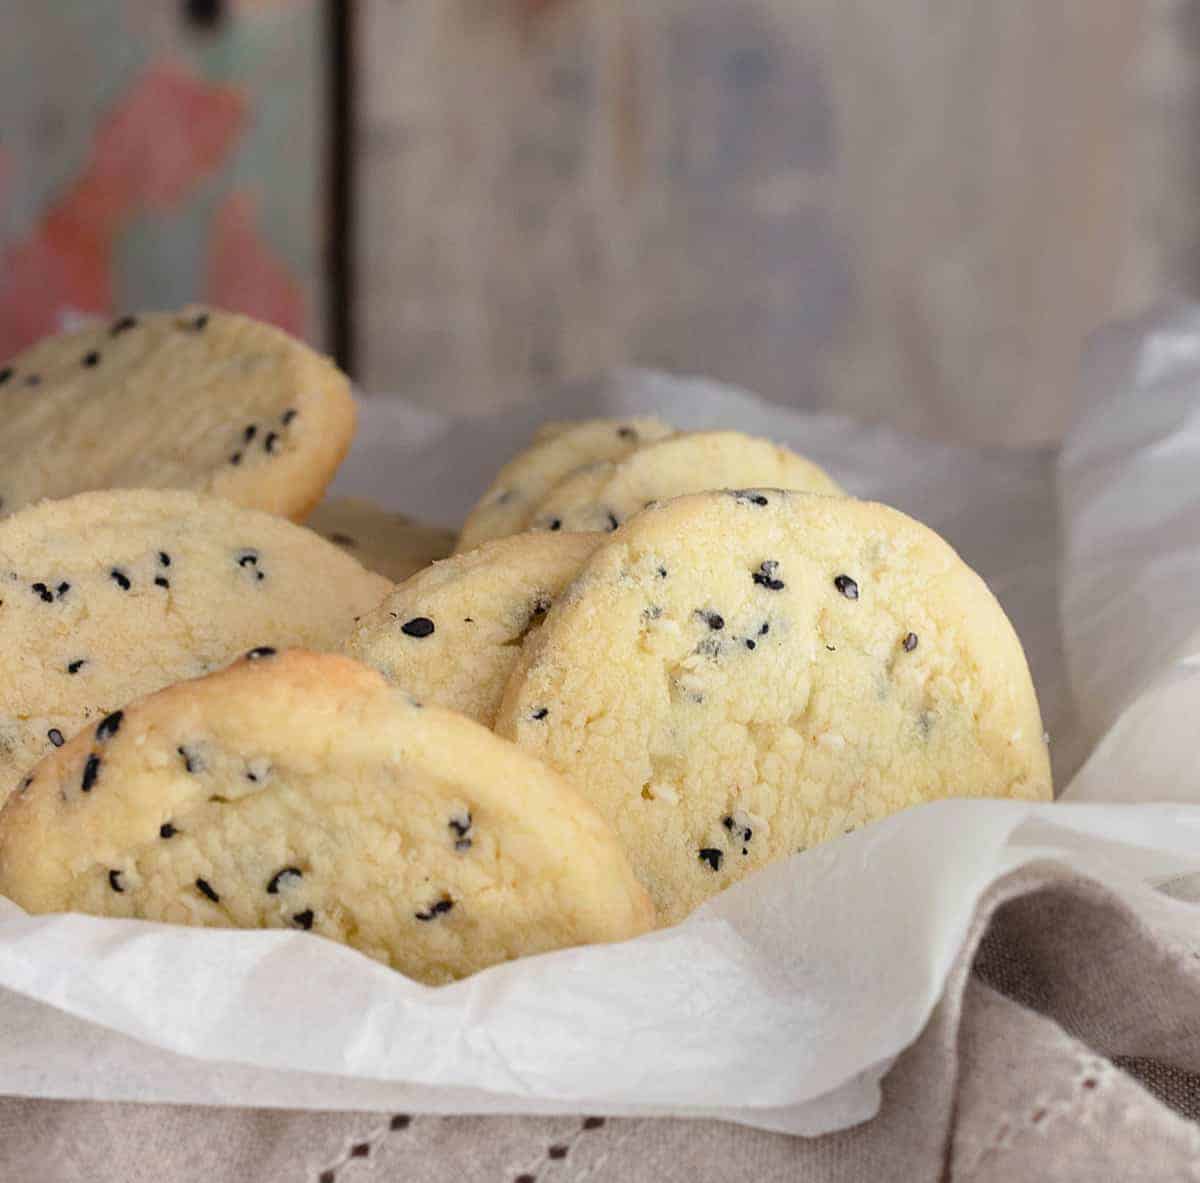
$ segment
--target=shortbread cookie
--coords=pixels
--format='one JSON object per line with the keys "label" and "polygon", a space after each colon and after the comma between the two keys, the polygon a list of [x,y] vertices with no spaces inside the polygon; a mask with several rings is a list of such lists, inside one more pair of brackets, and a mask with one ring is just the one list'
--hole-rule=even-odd
{"label": "shortbread cookie", "polygon": [[526,646],[504,696],[495,728],[566,774],[616,828],[663,921],[672,922],[753,869],[910,805],[950,796],[1051,799],[1050,769],[1036,698],[1020,643],[989,589],[935,533],[891,508],[850,499],[764,489],[687,496],[640,513],[599,548]]}
{"label": "shortbread cookie", "polygon": [[541,501],[528,522],[531,529],[580,531],[613,529],[653,501],[715,489],[767,486],[840,496],[844,492],[821,468],[779,444],[731,431],[681,434],[646,446],[621,461],[592,465],[568,476]]}
{"label": "shortbread cookie", "polygon": [[330,362],[284,332],[242,316],[191,306],[179,312],[132,316],[45,339],[0,367],[0,515],[45,498],[61,498],[83,491],[112,488],[177,488],[211,493],[238,504],[301,520],[316,504],[350,444],[356,414],[346,378]]}
{"label": "shortbread cookie", "polygon": [[520,749],[457,714],[420,704],[367,668],[340,656],[258,648],[226,671],[165,689],[106,717],[40,763],[0,814],[0,892],[33,913],[67,911],[214,927],[303,929],[346,943],[426,983],[444,983],[500,961],[570,945],[627,938],[653,926],[653,912],[612,832],[563,780]]}
{"label": "shortbread cookie", "polygon": [[344,651],[378,670],[394,684],[408,690],[423,700],[456,710],[491,727],[507,681],[526,637],[537,629],[551,605],[602,540],[597,534],[525,533],[493,541],[428,568],[401,585],[355,627]]}
{"label": "shortbread cookie", "polygon": [[138,696],[223,665],[254,644],[334,648],[358,616],[377,605],[393,585],[311,531],[274,516],[238,507],[224,500],[184,492],[123,490],[91,493],[31,507],[0,521],[0,801],[31,765],[86,724]]}
{"label": "shortbread cookie", "polygon": [[584,420],[571,424],[551,423],[547,435],[544,429],[529,447],[505,464],[464,523],[456,548],[459,552],[472,549],[485,541],[517,533],[526,528],[535,507],[558,482],[579,467],[602,460],[615,460],[630,454],[645,444],[669,436],[673,429],[655,418],[642,417],[623,420],[607,419]]}
{"label": "shortbread cookie", "polygon": [[387,510],[366,499],[348,497],[324,500],[313,512],[305,523],[308,527],[355,556],[363,565],[395,582],[401,582],[433,562],[450,554],[454,547],[455,535],[453,530],[421,524],[402,514]]}

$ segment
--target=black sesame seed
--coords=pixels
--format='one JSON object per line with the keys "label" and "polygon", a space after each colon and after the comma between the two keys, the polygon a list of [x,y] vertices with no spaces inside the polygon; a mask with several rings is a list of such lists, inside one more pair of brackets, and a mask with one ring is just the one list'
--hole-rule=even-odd
{"label": "black sesame seed", "polygon": [[903,647],[906,652],[912,652],[918,646],[918,637],[914,632],[908,632],[903,640]]}
{"label": "black sesame seed", "polygon": [[236,560],[238,566],[243,567],[256,565],[259,560],[259,556],[258,552],[252,549],[247,549],[238,553]]}
{"label": "black sesame seed", "polygon": [[389,1128],[393,1131],[399,1131],[407,1129],[411,1124],[412,1119],[410,1115],[399,1114],[394,1116],[390,1119]]}
{"label": "black sesame seed", "polygon": [[100,360],[100,355],[98,351],[93,350],[86,353],[82,359],[82,365],[89,368],[97,366]]}
{"label": "black sesame seed", "polygon": [[131,581],[124,572],[117,568],[113,568],[110,572],[110,576],[120,589],[126,591],[131,589]]}
{"label": "black sesame seed", "polygon": [[415,918],[424,922],[432,921],[437,916],[447,913],[453,909],[454,905],[454,901],[447,897],[443,897],[429,907],[426,911],[414,913]]}
{"label": "black sesame seed", "polygon": [[459,837],[465,836],[472,826],[472,818],[469,810],[464,817],[454,817],[449,820],[448,825]]}
{"label": "black sesame seed", "polygon": [[124,315],[112,324],[109,331],[111,337],[115,337],[135,327],[138,323],[136,317],[129,315]]}
{"label": "black sesame seed", "polygon": [[553,518],[550,522],[548,527],[550,531],[559,531],[562,527],[562,520],[559,518]]}
{"label": "black sesame seed", "polygon": [[298,411],[294,408],[290,408],[285,410],[281,417],[281,421],[282,425],[287,426],[291,424],[298,415]]}
{"label": "black sesame seed", "polygon": [[748,650],[754,650],[756,647],[756,642],[751,639],[746,639],[744,643]]}
{"label": "black sesame seed", "polygon": [[111,889],[117,893],[123,893],[125,889],[120,883],[121,874],[120,870],[113,869],[108,871],[108,881]]}
{"label": "black sesame seed", "polygon": [[276,872],[269,881],[266,888],[267,894],[278,894],[281,888],[291,887],[291,880],[300,880],[304,875],[300,868],[293,866],[287,866]]}
{"label": "black sesame seed", "polygon": [[166,577],[160,576],[156,576],[154,580],[154,585],[164,589],[169,589],[170,583]]}
{"label": "black sesame seed", "polygon": [[90,792],[98,779],[101,763],[100,757],[92,752],[86,761],[81,783],[81,791]]}
{"label": "black sesame seed", "polygon": [[836,647],[832,645],[826,644],[825,647],[828,651],[832,652],[836,652]]}
{"label": "black sesame seed", "polygon": [[362,1142],[352,1146],[349,1153],[351,1158],[364,1158],[369,1156],[370,1150],[370,1143]]}
{"label": "black sesame seed", "polygon": [[31,590],[40,597],[42,601],[48,603],[53,602],[53,594],[44,582],[37,582],[31,585]]}
{"label": "black sesame seed", "polygon": [[14,372],[12,367],[6,366],[0,369],[0,385],[7,383],[11,378]]}
{"label": "black sesame seed", "polygon": [[636,430],[628,426],[624,425],[617,428],[617,436],[624,439],[638,439]]}
{"label": "black sesame seed", "polygon": [[243,436],[243,441],[246,443],[250,443],[255,437],[257,433],[257,425],[251,424],[244,429]]}
{"label": "black sesame seed", "polygon": [[454,846],[455,850],[462,852],[468,850],[472,847],[472,838],[460,838],[455,841]]}
{"label": "black sesame seed", "polygon": [[242,451],[235,451],[230,457],[229,463],[235,466],[240,464],[242,460]]}
{"label": "black sesame seed", "polygon": [[703,848],[698,851],[699,860],[708,864],[711,870],[719,871],[723,857],[723,852],[715,848]]}
{"label": "black sesame seed", "polygon": [[840,574],[834,580],[834,585],[839,592],[848,599],[853,600],[857,600],[859,595],[859,590],[856,581],[848,575]]}
{"label": "black sesame seed", "polygon": [[591,1131],[605,1126],[605,1119],[602,1117],[593,1117],[585,1117],[582,1127],[585,1130]]}
{"label": "black sesame seed", "polygon": [[196,331],[202,331],[208,325],[210,317],[208,313],[201,313],[195,317],[191,323],[191,328]]}
{"label": "black sesame seed", "polygon": [[69,582],[63,581],[58,584],[55,590],[60,599],[69,591],[71,586]]}
{"label": "black sesame seed", "polygon": [[219,903],[220,899],[219,895],[205,879],[198,877],[195,881],[196,888],[206,897],[214,903]]}
{"label": "black sesame seed", "polygon": [[183,746],[178,746],[177,751],[184,762],[186,772],[193,774],[201,770],[201,763],[198,757],[189,752],[187,748]]}
{"label": "black sesame seed", "polygon": [[312,909],[306,909],[293,915],[292,920],[294,925],[303,930],[308,931],[312,929],[314,920],[314,913]]}
{"label": "black sesame seed", "polygon": [[549,1147],[547,1151],[547,1157],[551,1160],[559,1160],[563,1159],[567,1156],[569,1149],[567,1145],[557,1144]]}
{"label": "black sesame seed", "polygon": [[612,532],[618,529],[620,523],[615,515],[610,510],[607,515],[607,524],[606,528],[607,532]]}
{"label": "black sesame seed", "polygon": [[657,575],[661,578],[666,578],[668,574],[667,568],[664,566],[660,566],[656,568]]}
{"label": "black sesame seed", "polygon": [[160,565],[164,567],[171,567],[171,558],[168,553],[160,551],[158,557]]}
{"label": "black sesame seed", "polygon": [[724,618],[717,612],[706,610],[697,610],[695,614],[708,625],[711,630],[716,631],[724,630],[725,623]]}
{"label": "black sesame seed", "polygon": [[264,439],[264,451],[273,454],[278,450],[277,446],[279,439],[277,432],[269,432]]}
{"label": "black sesame seed", "polygon": [[769,505],[768,499],[765,495],[745,490],[734,490],[731,495],[737,500],[743,502],[747,502],[760,507]]}
{"label": "black sesame seed", "polygon": [[434,621],[426,617],[415,617],[405,622],[401,627],[401,631],[406,635],[418,639],[427,637],[434,633],[435,629]]}
{"label": "black sesame seed", "polygon": [[96,728],[96,737],[98,741],[105,741],[110,739],[118,733],[123,720],[123,711],[118,710],[105,717]]}
{"label": "black sesame seed", "polygon": [[68,663],[66,668],[68,673],[71,675],[77,674],[82,667],[86,664],[86,659],[77,659]]}
{"label": "black sesame seed", "polygon": [[541,707],[531,711],[531,718],[536,721],[541,721],[548,717],[549,709],[545,707]]}
{"label": "black sesame seed", "polygon": [[61,747],[66,743],[62,731],[56,728],[52,728],[47,732],[47,736],[51,744],[55,747]]}
{"label": "black sesame seed", "polygon": [[722,820],[722,826],[731,832],[734,826],[734,821],[731,815],[726,815]]}
{"label": "black sesame seed", "polygon": [[245,655],[245,660],[254,661],[277,655],[277,650],[269,646],[261,646],[248,651]]}
{"label": "black sesame seed", "polygon": [[159,830],[160,838],[167,840],[179,833],[172,823],[168,822],[161,825]]}
{"label": "black sesame seed", "polygon": [[775,573],[778,569],[779,563],[773,560],[766,560],[761,563],[758,570],[752,573],[752,579],[755,584],[772,591],[782,590],[785,586],[784,582],[775,577]]}

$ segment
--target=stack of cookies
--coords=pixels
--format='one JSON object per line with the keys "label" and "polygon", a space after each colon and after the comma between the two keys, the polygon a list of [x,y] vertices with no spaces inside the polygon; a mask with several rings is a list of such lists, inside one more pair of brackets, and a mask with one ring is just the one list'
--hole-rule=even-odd
{"label": "stack of cookies", "polygon": [[275,329],[208,308],[123,318],[39,343],[0,370],[0,891],[31,912],[75,911],[193,925],[297,928],[348,944],[427,984],[444,983],[513,957],[589,942],[621,940],[672,922],[755,870],[914,804],[956,795],[1050,799],[1050,768],[1036,699],[1019,641],[989,589],[936,534],[895,510],[849,497],[822,469],[786,448],[733,431],[679,432],[655,418],[548,423],[500,472],[456,536],[357,500],[321,501],[354,433],[349,383],[329,362]]}

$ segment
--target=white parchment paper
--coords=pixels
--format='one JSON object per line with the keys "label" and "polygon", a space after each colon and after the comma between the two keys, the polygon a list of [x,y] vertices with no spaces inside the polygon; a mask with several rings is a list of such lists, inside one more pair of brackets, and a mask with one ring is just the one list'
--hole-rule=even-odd
{"label": "white parchment paper", "polygon": [[[526,439],[540,418],[655,410],[682,427],[729,426],[785,441],[827,466],[854,494],[888,501],[934,526],[989,580],[1022,635],[1041,698],[1058,780],[1070,805],[951,800],[909,811],[771,867],[715,899],[680,926],[621,945],[573,949],[501,966],[441,990],[419,986],[349,950],[303,933],[199,930],[78,916],[30,917],[0,900],[0,1092],[40,1096],[407,1111],[710,1115],[810,1135],[863,1121],[877,1110],[881,1076],[929,1018],[981,895],[997,878],[1029,862],[1051,859],[1134,895],[1200,872],[1200,785],[1190,729],[1200,698],[1200,310],[1117,331],[1090,359],[1082,417],[1062,452],[963,449],[904,438],[888,431],[781,410],[728,387],[634,371],[565,392],[549,405],[462,424],[389,400],[366,400],[358,443],[336,486],[436,522],[457,523],[500,462]],[[1182,924],[1200,924],[1200,910],[1180,902]]]}

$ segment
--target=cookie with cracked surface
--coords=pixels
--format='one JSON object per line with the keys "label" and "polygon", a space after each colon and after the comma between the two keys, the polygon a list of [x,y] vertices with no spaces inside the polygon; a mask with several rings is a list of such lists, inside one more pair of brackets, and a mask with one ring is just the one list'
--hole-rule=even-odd
{"label": "cookie with cracked surface", "polygon": [[843,496],[844,490],[818,466],[782,445],[729,430],[682,434],[647,445],[622,460],[588,466],[568,476],[546,495],[530,517],[529,528],[537,530],[611,531],[652,502],[712,489],[765,486]]}
{"label": "cookie with cracked surface", "polygon": [[524,533],[493,541],[429,567],[402,584],[356,625],[343,649],[347,654],[381,671],[388,680],[424,700],[459,711],[490,727],[524,640],[539,627],[548,610],[602,540],[596,534]]}
{"label": "cookie with cracked surface", "polygon": [[45,498],[62,498],[84,491],[112,488],[176,488],[211,493],[238,504],[301,520],[315,506],[350,445],[356,414],[347,379],[331,362],[283,331],[240,315],[192,305],[178,312],[150,312],[46,338],[0,366],[0,515]]}
{"label": "cookie with cracked surface", "polygon": [[609,827],[561,778],[523,751],[456,713],[419,705],[372,670],[339,655],[260,650],[218,674],[167,688],[103,719],[42,761],[0,814],[0,891],[32,913],[71,911],[211,927],[303,929],[343,942],[423,982],[439,984],[519,956],[576,944],[625,939],[653,926],[652,908]]}
{"label": "cookie with cracked surface", "polygon": [[526,646],[505,692],[495,728],[568,776],[616,828],[663,921],[673,922],[753,869],[906,807],[952,795],[1050,800],[1052,783],[1038,705],[1019,639],[987,586],[938,535],[892,508],[850,499],[764,489],[690,495],[645,511],[605,540]]}
{"label": "cookie with cracked surface", "polygon": [[83,726],[139,696],[179,680],[210,672],[256,644],[335,648],[357,617],[377,605],[394,586],[315,533],[282,518],[242,508],[219,498],[168,490],[113,490],[42,503],[0,520],[0,802],[32,764]]}
{"label": "cookie with cracked surface", "polygon": [[551,423],[531,444],[502,467],[491,485],[472,510],[463,526],[456,548],[457,552],[469,550],[488,540],[514,534],[526,529],[535,507],[558,482],[578,468],[598,461],[619,459],[634,452],[641,446],[670,435],[673,429],[654,417],[637,417],[626,419],[590,419],[567,424]]}
{"label": "cookie with cracked surface", "polygon": [[403,514],[388,510],[367,499],[344,497],[323,500],[305,522],[306,526],[350,553],[368,568],[397,583],[403,581],[435,561],[449,555],[454,547],[455,531],[421,524]]}

